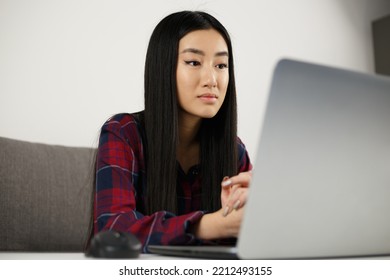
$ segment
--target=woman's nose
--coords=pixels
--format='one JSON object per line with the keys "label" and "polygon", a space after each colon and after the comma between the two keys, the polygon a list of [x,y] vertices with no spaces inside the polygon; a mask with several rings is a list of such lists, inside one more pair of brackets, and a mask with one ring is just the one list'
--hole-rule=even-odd
{"label": "woman's nose", "polygon": [[215,71],[213,68],[214,67],[207,67],[204,69],[203,80],[203,86],[209,88],[216,87],[217,83],[217,79]]}

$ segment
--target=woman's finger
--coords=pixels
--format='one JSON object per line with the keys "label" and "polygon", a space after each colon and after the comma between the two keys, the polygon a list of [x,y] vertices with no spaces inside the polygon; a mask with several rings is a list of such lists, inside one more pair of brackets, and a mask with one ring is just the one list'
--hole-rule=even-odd
{"label": "woman's finger", "polygon": [[244,206],[246,202],[247,198],[248,188],[243,188],[238,185],[234,185],[236,186],[232,186],[233,190],[226,203],[225,208],[224,206],[223,216],[226,216],[234,210],[237,210]]}
{"label": "woman's finger", "polygon": [[250,183],[252,176],[252,172],[250,171],[246,171],[248,172],[242,172],[235,176],[228,178],[225,177],[223,181],[221,182],[221,186],[224,188],[238,184],[244,187],[248,187]]}

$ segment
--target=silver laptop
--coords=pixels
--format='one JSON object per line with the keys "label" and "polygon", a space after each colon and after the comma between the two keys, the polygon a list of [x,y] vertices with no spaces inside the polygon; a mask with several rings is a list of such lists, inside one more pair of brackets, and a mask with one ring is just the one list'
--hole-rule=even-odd
{"label": "silver laptop", "polygon": [[236,248],[195,246],[148,246],[150,252],[160,254],[209,258],[272,259],[294,259],[356,257],[390,255],[390,78],[365,74],[291,60],[280,60],[275,69],[254,166],[253,178]]}

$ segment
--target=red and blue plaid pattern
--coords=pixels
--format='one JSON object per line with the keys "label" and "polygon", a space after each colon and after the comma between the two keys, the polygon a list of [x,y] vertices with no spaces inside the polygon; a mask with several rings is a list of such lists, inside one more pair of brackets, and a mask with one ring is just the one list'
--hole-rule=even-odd
{"label": "red and blue plaid pattern", "polygon": [[[118,114],[107,121],[102,127],[98,149],[96,171],[96,189],[94,203],[94,232],[111,229],[135,234],[142,243],[145,253],[147,244],[193,244],[202,242],[188,232],[189,225],[198,222],[205,212],[200,210],[201,200],[201,189],[198,166],[192,167],[186,175],[178,164],[178,216],[166,211],[161,211],[148,215],[143,215],[144,196],[143,192],[146,180],[144,150],[141,134],[142,126],[132,114]],[[251,164],[246,149],[242,142],[238,138],[239,158],[239,172],[251,170]]]}

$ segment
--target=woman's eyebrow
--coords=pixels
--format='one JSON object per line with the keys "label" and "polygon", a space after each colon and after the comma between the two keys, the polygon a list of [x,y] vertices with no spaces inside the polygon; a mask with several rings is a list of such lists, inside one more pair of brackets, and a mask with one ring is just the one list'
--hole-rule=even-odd
{"label": "woman's eyebrow", "polygon": [[214,55],[217,56],[225,56],[229,57],[229,55],[227,51],[220,51],[222,52],[218,52]]}
{"label": "woman's eyebrow", "polygon": [[[188,53],[188,52],[200,55],[205,56],[205,52],[201,50],[194,48],[186,48],[188,49],[184,49],[181,53]],[[227,56],[227,57],[229,56],[227,51],[221,51],[216,53],[215,52],[215,56]]]}
{"label": "woman's eyebrow", "polygon": [[188,48],[184,49],[181,53],[188,53],[188,52],[196,54],[203,55],[204,57],[205,53],[203,51],[195,48]]}

